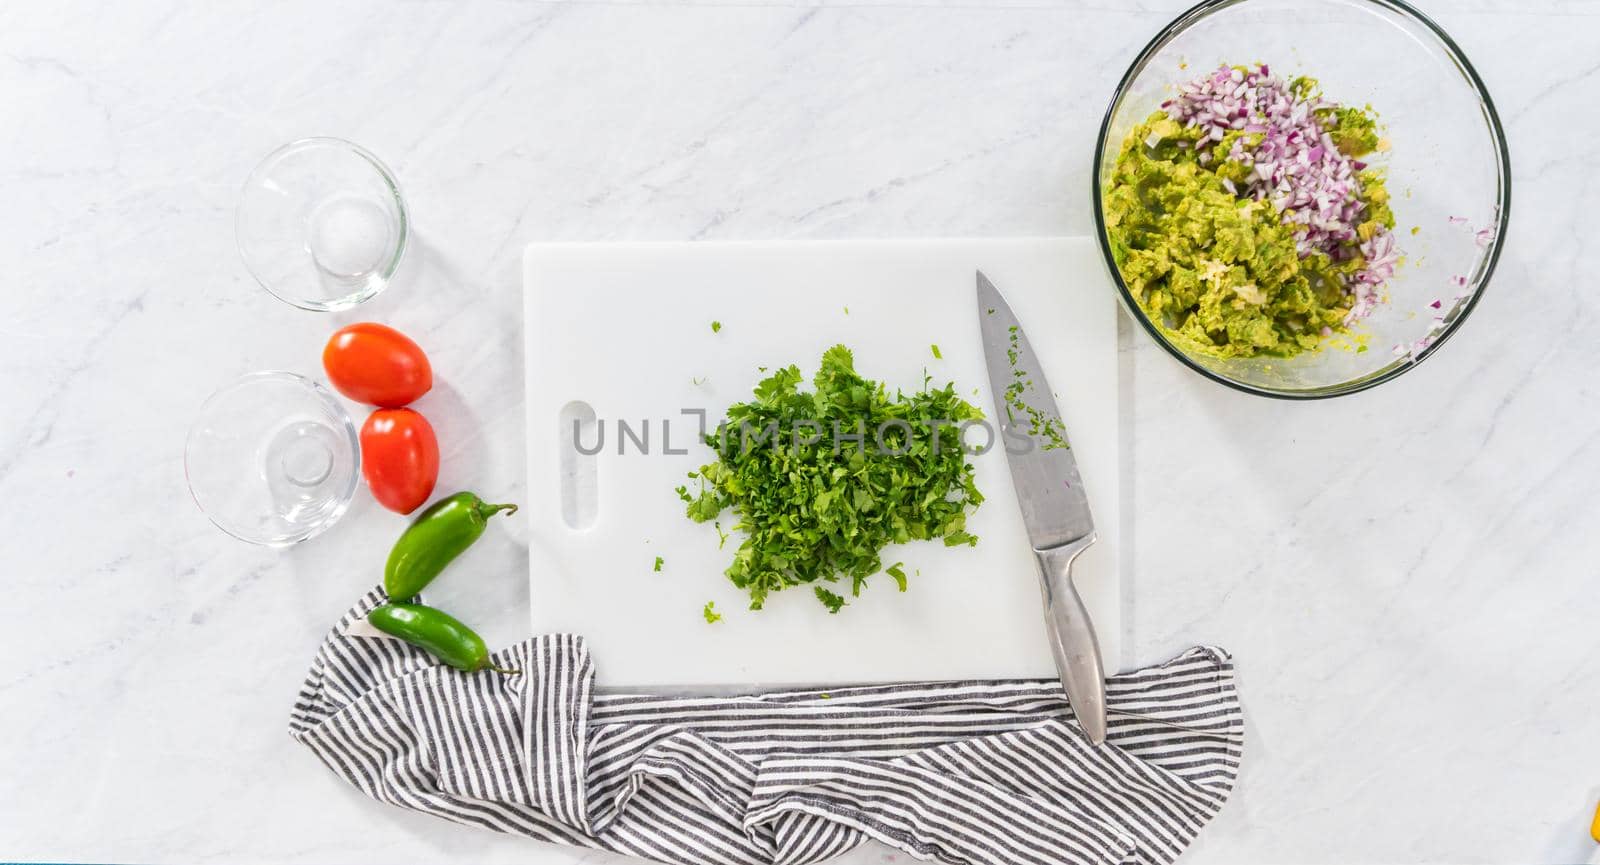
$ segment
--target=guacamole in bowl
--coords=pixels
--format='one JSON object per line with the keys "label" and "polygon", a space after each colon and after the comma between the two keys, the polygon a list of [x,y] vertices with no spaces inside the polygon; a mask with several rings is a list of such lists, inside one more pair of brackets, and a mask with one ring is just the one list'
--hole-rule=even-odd
{"label": "guacamole in bowl", "polygon": [[1093,193],[1097,230],[1106,262],[1127,309],[1167,351],[1206,376],[1250,393],[1294,398],[1318,398],[1352,392],[1394,377],[1432,354],[1472,308],[1494,268],[1509,209],[1509,163],[1497,116],[1470,64],[1435,25],[1398,0],[1211,0],[1192,9],[1163,30],[1138,57],[1118,88],[1100,131]]}
{"label": "guacamole in bowl", "polygon": [[1372,111],[1346,107],[1322,97],[1314,80],[1303,76],[1288,80],[1274,76],[1266,65],[1218,68],[1186,83],[1123,140],[1104,199],[1104,218],[1115,262],[1131,293],[1150,319],[1194,351],[1222,357],[1289,356],[1312,350],[1372,312],[1399,258],[1393,234],[1394,220],[1381,170],[1363,161],[1381,145]]}

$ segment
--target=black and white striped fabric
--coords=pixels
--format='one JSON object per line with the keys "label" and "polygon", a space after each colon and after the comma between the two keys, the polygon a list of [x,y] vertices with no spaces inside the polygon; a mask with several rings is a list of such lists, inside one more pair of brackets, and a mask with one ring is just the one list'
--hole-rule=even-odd
{"label": "black and white striped fabric", "polygon": [[539,636],[494,653],[495,662],[523,675],[462,674],[397,641],[345,635],[346,627],[384,599],[375,591],[348,613],[323,644],[292,714],[290,732],[350,784],[375,799],[466,824],[678,865],[799,865],[824,861],[874,839],[922,860],[990,865],[1172,862],[1225,802],[1240,768],[1243,727],[1229,656],[1216,648],[1197,647],[1160,666],[1114,676],[1109,680],[1110,738],[1101,748],[1089,746],[1054,681],[990,681],[899,684],[702,699],[593,692],[593,660],[582,637]]}

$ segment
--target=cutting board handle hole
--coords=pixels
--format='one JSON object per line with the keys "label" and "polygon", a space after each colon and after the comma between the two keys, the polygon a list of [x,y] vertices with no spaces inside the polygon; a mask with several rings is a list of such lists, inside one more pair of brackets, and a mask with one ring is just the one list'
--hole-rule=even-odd
{"label": "cutting board handle hole", "polygon": [[570,530],[586,530],[594,526],[598,513],[598,455],[603,446],[604,427],[597,421],[596,412],[587,402],[573,401],[563,406],[558,415],[559,430],[557,437],[559,444],[560,508],[563,521]]}

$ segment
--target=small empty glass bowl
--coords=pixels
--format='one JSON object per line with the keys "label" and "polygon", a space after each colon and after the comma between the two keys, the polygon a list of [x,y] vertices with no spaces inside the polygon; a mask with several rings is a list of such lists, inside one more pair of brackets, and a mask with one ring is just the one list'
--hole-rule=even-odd
{"label": "small empty glass bowl", "polygon": [[243,188],[237,212],[237,242],[245,264],[257,281],[277,298],[303,309],[322,311],[346,310],[381,293],[393,277],[405,250],[409,228],[406,209],[393,174],[370,152],[352,143],[336,138],[307,138],[290,143],[270,154],[252,171]]}
{"label": "small empty glass bowl", "polygon": [[[1401,0],[1209,0],[1190,9],[1162,30],[1139,54],[1117,88],[1101,128],[1095,156],[1093,195],[1097,234],[1106,263],[1127,310],[1164,349],[1202,375],[1245,392],[1284,398],[1322,398],[1357,392],[1396,377],[1435,352],[1471,311],[1495,268],[1510,212],[1510,165],[1501,124],[1484,85],[1459,48],[1438,26]],[[1307,75],[1318,80],[1327,98],[1346,105],[1373,107],[1389,148],[1366,159],[1385,171],[1395,219],[1395,237],[1404,259],[1387,286],[1389,301],[1350,329],[1358,341],[1335,340],[1295,357],[1218,358],[1186,349],[1146,317],[1118,270],[1107,233],[1103,196],[1124,139],[1183,84],[1220,66],[1266,63],[1277,76]]]}
{"label": "small empty glass bowl", "polygon": [[189,432],[185,452],[185,469],[190,491],[199,508],[220,528],[243,541],[272,546],[287,546],[317,535],[343,516],[356,490],[360,463],[357,430],[332,394],[312,380],[287,372],[268,371],[249,374],[216,392],[206,401]]}

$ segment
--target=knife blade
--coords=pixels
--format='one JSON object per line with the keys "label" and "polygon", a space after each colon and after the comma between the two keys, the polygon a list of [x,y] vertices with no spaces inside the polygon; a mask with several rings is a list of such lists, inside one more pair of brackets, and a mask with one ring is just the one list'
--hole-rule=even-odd
{"label": "knife blade", "polygon": [[1075,456],[1046,376],[1018,320],[994,284],[980,271],[976,274],[979,323],[999,431],[1027,534],[1039,567],[1047,630],[1056,667],[1073,710],[1091,743],[1098,746],[1106,737],[1106,712],[1103,667],[1092,622],[1070,578],[1073,560],[1096,539],[1087,493],[1078,472]]}

